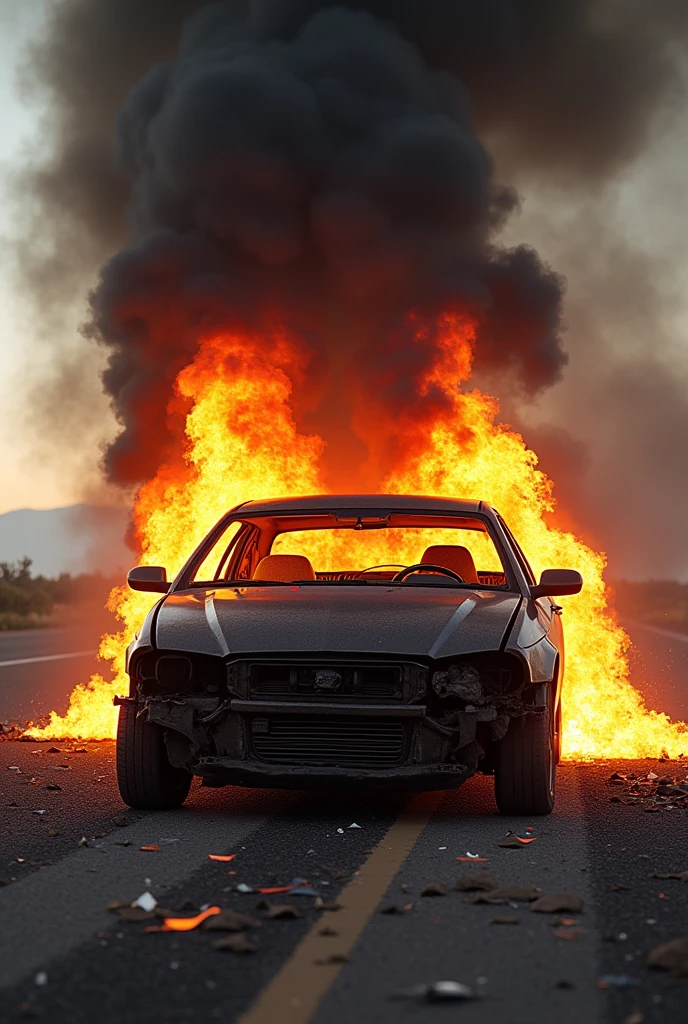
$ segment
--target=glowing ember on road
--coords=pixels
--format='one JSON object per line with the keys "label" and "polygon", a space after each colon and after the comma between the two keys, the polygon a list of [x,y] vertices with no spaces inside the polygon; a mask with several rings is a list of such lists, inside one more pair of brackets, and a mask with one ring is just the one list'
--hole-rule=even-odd
{"label": "glowing ember on road", "polygon": [[[520,436],[497,422],[498,401],[476,390],[461,389],[470,376],[474,339],[471,321],[446,316],[438,326],[437,356],[420,383],[420,390],[434,388],[443,398],[423,420],[400,414],[376,425],[375,442],[392,453],[389,470],[377,486],[386,492],[484,499],[496,507],[509,523],[536,571],[557,566],[578,568],[586,582],[581,595],[565,599],[567,661],[564,697],[564,756],[631,758],[688,753],[688,727],[646,708],[639,692],[628,682],[628,638],[609,613],[603,573],[606,560],[575,537],[552,527],[546,518],[555,506],[552,483],[537,467],[537,458]],[[256,338],[225,336],[207,337],[194,360],[178,375],[174,403],[186,403],[186,442],[177,459],[166,462],[138,494],[134,510],[135,531],[141,547],[141,564],[163,564],[174,575],[194,546],[227,509],[246,499],[326,492],[326,445],[321,438],[298,433],[291,410],[292,382],[299,379],[300,349],[286,334],[274,339],[270,348]],[[150,596],[119,588],[109,598],[123,624],[122,632],[102,639],[100,656],[111,664],[115,675],[110,683],[99,675],[75,689],[64,718],[53,712],[46,728],[32,728],[27,734],[33,739],[108,738],[115,734],[117,714],[111,699],[129,688],[123,667],[124,650],[152,603]],[[356,537],[330,539],[331,550],[317,553],[322,565],[336,565],[338,545],[344,540],[349,550]],[[413,554],[396,548],[388,552],[389,562],[409,562]]]}

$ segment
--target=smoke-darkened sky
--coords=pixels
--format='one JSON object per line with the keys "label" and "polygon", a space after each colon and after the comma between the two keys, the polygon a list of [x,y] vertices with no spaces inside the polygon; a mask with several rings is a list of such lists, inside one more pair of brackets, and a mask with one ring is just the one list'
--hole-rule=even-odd
{"label": "smoke-darkened sky", "polygon": [[[174,315],[199,315],[199,278],[205,286],[202,315],[220,316],[207,282],[228,266],[242,299],[221,314],[245,316],[251,286],[297,295],[325,270],[328,287],[360,302],[360,280],[375,281],[386,317],[396,310],[393,292],[414,283],[416,303],[469,302],[482,324],[477,357],[478,378],[497,389],[509,419],[521,425],[559,485],[568,512],[588,536],[609,551],[614,573],[658,576],[688,573],[688,547],[682,539],[681,512],[688,485],[679,442],[688,420],[683,383],[686,361],[678,331],[686,314],[678,289],[686,262],[667,205],[680,209],[686,197],[665,151],[676,141],[673,115],[683,98],[683,60],[688,7],[672,0],[648,4],[592,0],[428,0],[364,0],[332,6],[315,0],[209,4],[183,0],[102,4],[94,0],[60,0],[25,66],[25,85],[49,110],[43,156],[21,172],[13,190],[25,223],[18,253],[22,285],[36,314],[57,323],[64,294],[82,293],[96,282],[96,269],[134,234],[135,246],[109,266],[95,304],[95,321],[114,355],[106,382],[126,426],[137,399],[137,364],[115,315],[125,298],[145,320],[135,273],[175,254],[175,271],[196,296]],[[95,415],[93,373],[78,373],[80,345],[62,343],[59,327],[53,345],[44,345],[39,395],[32,389],[32,419],[55,437],[54,410],[70,399],[61,442],[85,448],[79,410]],[[133,429],[107,457],[114,478],[130,481],[149,470],[166,439],[159,436],[141,463],[128,455],[143,450]],[[174,320],[180,350],[153,373],[160,400],[190,337]],[[152,65],[175,56],[183,21],[199,7],[179,62],[151,72]],[[304,240],[303,197],[321,213]],[[243,148],[245,156],[270,153],[277,163],[228,160]],[[565,332],[560,331],[560,273],[566,276]],[[408,256],[402,270],[387,258],[394,247]],[[310,306],[299,327],[312,329],[319,313]],[[648,537],[648,518],[655,514],[664,525]],[[342,246],[341,223],[359,225]],[[207,174],[199,176],[197,154],[205,152]],[[391,131],[402,115],[413,130]],[[29,244],[39,227],[43,245]]]}

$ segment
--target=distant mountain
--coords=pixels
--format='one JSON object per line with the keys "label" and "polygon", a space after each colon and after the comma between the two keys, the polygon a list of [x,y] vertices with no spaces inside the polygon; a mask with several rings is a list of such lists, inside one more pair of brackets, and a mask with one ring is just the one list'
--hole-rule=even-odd
{"label": "distant mountain", "polygon": [[113,507],[99,507],[83,504],[47,510],[20,509],[0,515],[0,562],[14,562],[27,555],[32,561],[32,574],[54,577],[63,572],[75,573],[99,570],[105,574],[114,573],[121,569],[128,569],[134,560],[124,541],[128,518],[127,510]]}

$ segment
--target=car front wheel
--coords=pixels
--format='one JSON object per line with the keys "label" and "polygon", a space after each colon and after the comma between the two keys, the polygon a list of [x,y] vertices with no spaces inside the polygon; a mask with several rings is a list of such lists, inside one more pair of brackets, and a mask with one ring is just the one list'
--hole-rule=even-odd
{"label": "car front wheel", "polygon": [[554,726],[552,719],[552,712],[549,708],[543,712],[512,719],[506,734],[498,744],[495,762],[495,796],[500,813],[507,815],[547,815],[553,810],[555,797],[556,760]]}
{"label": "car front wheel", "polygon": [[120,793],[124,802],[134,809],[169,809],[181,806],[188,795],[192,778],[189,773],[172,765],[169,761],[162,727],[137,717],[137,707],[131,703],[120,706],[116,751],[117,778]]}

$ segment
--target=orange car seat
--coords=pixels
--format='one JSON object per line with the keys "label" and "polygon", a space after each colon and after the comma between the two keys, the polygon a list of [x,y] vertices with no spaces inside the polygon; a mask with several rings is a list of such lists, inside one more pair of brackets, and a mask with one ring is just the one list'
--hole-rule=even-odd
{"label": "orange car seat", "polygon": [[316,580],[316,575],[308,558],[302,555],[274,554],[262,558],[256,567],[252,578],[256,580],[282,582],[292,582],[300,580]]}
{"label": "orange car seat", "polygon": [[458,545],[434,545],[427,548],[422,557],[421,562],[438,565],[451,570],[459,575],[466,583],[475,583],[479,582],[473,558],[470,552],[466,547]]}

